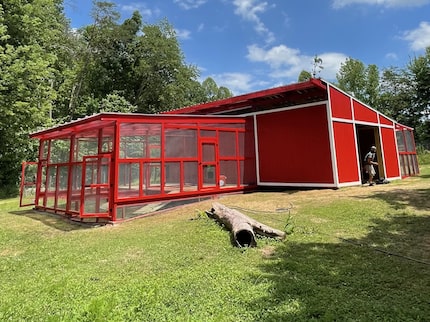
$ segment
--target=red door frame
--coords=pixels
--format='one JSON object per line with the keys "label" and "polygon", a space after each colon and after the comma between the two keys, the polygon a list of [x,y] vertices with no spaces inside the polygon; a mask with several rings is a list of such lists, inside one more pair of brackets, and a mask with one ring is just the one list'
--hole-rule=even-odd
{"label": "red door frame", "polygon": [[[199,143],[199,190],[211,189],[215,188],[219,188],[219,164],[218,141],[216,137],[203,137],[205,138],[200,138]],[[214,184],[212,185],[205,184],[205,168],[211,167],[211,166],[215,168],[213,173],[214,177]],[[214,152],[213,160],[205,160],[205,155],[204,146],[209,145],[213,146]]]}
{"label": "red door frame", "polygon": [[[21,181],[20,184],[20,207],[30,206],[34,206],[36,204],[36,200],[37,176],[31,181],[27,181],[26,175],[25,175],[27,167],[30,166],[38,166],[38,162],[28,162],[26,161],[22,163]],[[24,203],[23,199],[25,190],[29,188],[34,188],[34,196],[33,202],[28,203]]]}
{"label": "red door frame", "polygon": [[[110,183],[111,181],[111,174],[110,167],[112,166],[111,161],[112,155],[113,154],[109,153],[90,156],[84,156],[82,164],[82,175],[81,192],[80,215],[81,218],[93,217],[106,218],[111,218],[112,215],[110,209],[112,209],[112,200]],[[106,212],[85,212],[86,188],[96,189],[96,204],[95,208],[100,210],[100,198],[102,194],[102,190],[108,190],[102,195],[106,197],[108,206]],[[87,164],[89,159],[97,159],[96,164],[97,164],[96,171],[96,177],[91,179],[91,183],[87,185],[86,182],[87,174],[86,172],[87,168]],[[107,165],[106,176],[107,174],[106,182],[102,182],[101,172],[100,170],[103,165]],[[101,161],[107,157],[108,161],[104,163]],[[93,170],[91,174],[93,177]],[[96,182],[94,184],[94,178]],[[91,161],[92,163],[95,161]]]}

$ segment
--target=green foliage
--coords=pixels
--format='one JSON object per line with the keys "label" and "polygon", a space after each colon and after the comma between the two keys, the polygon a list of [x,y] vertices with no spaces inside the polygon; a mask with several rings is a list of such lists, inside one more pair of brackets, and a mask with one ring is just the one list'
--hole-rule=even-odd
{"label": "green foliage", "polygon": [[305,70],[302,70],[300,74],[299,73],[298,82],[302,82],[310,80],[312,77],[311,73]]}
{"label": "green foliage", "polygon": [[41,126],[46,125],[49,121],[49,115],[52,108],[52,103],[56,96],[53,86],[55,79],[55,66],[57,59],[55,52],[55,45],[59,43],[64,22],[59,1],[47,0],[37,1],[4,1],[0,6],[0,72],[2,76],[0,82],[0,186],[17,184],[21,160],[34,159],[36,150],[33,142],[29,142],[28,134]]}
{"label": "green foliage", "polygon": [[352,58],[347,58],[345,62],[341,64],[339,71],[336,76],[338,82],[338,86],[343,90],[350,93],[355,97],[365,103],[373,107],[378,100],[379,90],[379,74],[378,67],[374,65],[365,66],[363,62]]}
{"label": "green foliage", "polygon": [[418,155],[418,161],[420,165],[430,165],[430,151],[425,149],[422,146],[417,148]]}
{"label": "green foliage", "polygon": [[202,82],[202,86],[204,93],[204,102],[208,102],[222,99],[227,98],[233,96],[232,92],[227,88],[222,86],[218,88],[218,86],[214,80],[210,77],[208,77]]}

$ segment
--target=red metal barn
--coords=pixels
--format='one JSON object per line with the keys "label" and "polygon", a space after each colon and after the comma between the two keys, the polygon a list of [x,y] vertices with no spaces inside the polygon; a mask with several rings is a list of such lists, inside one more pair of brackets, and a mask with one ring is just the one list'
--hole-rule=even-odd
{"label": "red metal barn", "polygon": [[102,113],[32,134],[40,142],[38,162],[24,163],[21,187],[21,205],[34,204],[36,209],[58,213],[80,221],[120,221],[154,212],[179,199],[204,197],[222,193],[256,189],[260,186],[319,187],[335,188],[360,184],[365,180],[361,163],[371,144],[378,147],[378,177],[391,180],[419,173],[412,129],[397,123],[322,80],[314,79],[306,82],[270,89],[185,108],[157,115]]}
{"label": "red metal barn", "polygon": [[256,159],[256,181],[259,186],[322,187],[337,188],[345,186],[361,184],[365,180],[362,168],[364,156],[373,144],[377,147],[378,177],[391,180],[419,173],[413,134],[413,129],[399,124],[330,84],[320,79],[312,79],[309,81],[275,88],[181,109],[168,113],[195,115],[240,115],[253,121]]}

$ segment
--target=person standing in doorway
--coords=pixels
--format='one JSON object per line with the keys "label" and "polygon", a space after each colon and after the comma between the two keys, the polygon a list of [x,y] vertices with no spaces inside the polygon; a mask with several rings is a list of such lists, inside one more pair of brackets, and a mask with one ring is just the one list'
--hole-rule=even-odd
{"label": "person standing in doorway", "polygon": [[365,164],[364,168],[366,173],[368,174],[369,180],[369,186],[373,186],[375,184],[373,180],[376,173],[374,166],[376,165],[377,167],[378,163],[373,160],[375,160],[376,152],[376,147],[372,146],[369,151],[366,155],[364,159]]}

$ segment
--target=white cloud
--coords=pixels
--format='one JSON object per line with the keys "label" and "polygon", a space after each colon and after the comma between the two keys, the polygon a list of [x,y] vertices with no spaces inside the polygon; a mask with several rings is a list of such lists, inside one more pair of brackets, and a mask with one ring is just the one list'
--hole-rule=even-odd
{"label": "white cloud", "polygon": [[192,33],[188,30],[184,29],[175,29],[176,36],[180,39],[185,39],[183,40],[190,39],[190,34]]}
{"label": "white cloud", "polygon": [[127,5],[121,5],[120,4],[119,9],[124,12],[130,12],[139,11],[143,18],[151,18],[151,17],[159,15],[159,11],[158,9],[152,10],[148,8],[145,4],[139,3],[131,3]]}
{"label": "white cloud", "polygon": [[[314,58],[315,57],[301,54],[300,50],[281,45],[273,47],[267,50],[256,45],[248,46],[248,53],[247,58],[252,62],[258,62],[267,64],[270,67],[271,71],[269,75],[273,78],[279,78],[296,79],[302,70],[306,70],[312,72]],[[328,79],[335,79],[336,74],[338,71],[342,62],[346,60],[347,56],[341,53],[322,53],[317,56],[322,59],[322,64],[323,68],[319,76]]]}
{"label": "white cloud", "polygon": [[275,39],[274,33],[270,31],[260,19],[259,14],[263,13],[267,10],[268,6],[268,2],[258,2],[258,0],[234,0],[233,3],[236,8],[234,12],[236,14],[243,18],[243,19],[254,23],[254,28],[257,33],[266,37],[266,43],[272,43]]}
{"label": "white cloud", "polygon": [[345,7],[349,5],[360,4],[374,5],[378,5],[386,7],[416,7],[425,5],[430,3],[430,0],[333,0],[332,3],[333,7],[337,9]]}
{"label": "white cloud", "polygon": [[181,7],[186,10],[195,9],[199,7],[207,2],[207,0],[174,0],[174,3],[176,3]]}
{"label": "white cloud", "polygon": [[232,72],[230,73],[225,73],[213,75],[208,76],[216,82],[218,86],[222,86],[226,87],[232,91],[235,95],[239,95],[245,93],[251,92],[257,87],[266,87],[269,83],[262,81],[255,81],[253,75],[246,73],[236,73]]}
{"label": "white cloud", "polygon": [[387,53],[385,56],[386,59],[393,60],[397,60],[398,58],[397,54],[395,53],[390,52],[391,53]]}
{"label": "white cloud", "polygon": [[424,49],[429,46],[430,46],[430,23],[428,22],[421,22],[418,28],[413,30],[411,30],[404,32],[404,34],[402,38],[410,43],[409,45],[412,50],[420,50]]}

